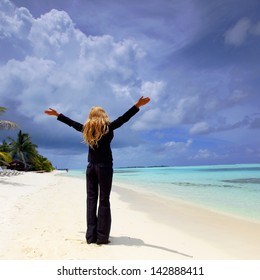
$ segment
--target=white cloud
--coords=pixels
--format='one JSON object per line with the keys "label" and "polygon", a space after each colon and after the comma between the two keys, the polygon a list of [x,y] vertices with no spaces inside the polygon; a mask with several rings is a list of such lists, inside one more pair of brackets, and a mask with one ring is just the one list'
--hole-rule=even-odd
{"label": "white cloud", "polygon": [[[170,127],[172,124],[172,120],[169,113],[170,112],[164,111],[160,108],[155,108],[149,109],[145,110],[145,111],[131,127],[135,130],[142,130],[159,129],[167,127]],[[151,102],[153,102],[152,99]]]}
{"label": "white cloud", "polygon": [[35,19],[30,31],[28,38],[32,45],[33,51],[31,55],[50,59],[61,60],[65,62],[72,57],[74,58],[79,55],[79,51],[80,43],[83,38],[83,34],[79,30],[75,29],[74,25],[72,21],[67,13],[63,11],[51,10],[51,11],[43,15],[39,18]]}
{"label": "white cloud", "polygon": [[[259,118],[243,118],[258,112],[257,69],[257,58],[250,68],[245,67],[245,57],[226,57],[227,53],[217,34],[230,19],[238,17],[233,14],[228,19],[217,9],[220,5],[206,2],[202,5],[189,0],[159,5],[157,0],[145,4],[130,0],[127,6],[112,2],[108,4],[102,1],[105,8],[91,1],[80,1],[74,6],[60,2],[59,8],[67,11],[52,10],[35,19],[26,8],[18,8],[6,0],[0,0],[0,64],[0,101],[17,120],[21,120],[33,136],[37,134],[40,144],[56,147],[61,139],[69,146],[73,133],[66,127],[56,124],[58,134],[55,146],[48,139],[42,140],[42,134],[48,133],[54,120],[43,115],[42,111],[47,107],[53,107],[79,121],[85,121],[89,108],[95,105],[103,106],[112,120],[130,107],[142,95],[151,96],[151,101],[145,108],[141,108],[140,112],[114,140],[115,147],[128,147],[134,142],[132,151],[137,162],[143,156],[148,159],[150,153],[158,148],[162,153],[153,152],[153,160],[170,158],[174,155],[178,162],[185,157],[176,150],[191,152],[186,141],[179,142],[175,139],[186,139],[188,134],[203,134],[203,142],[197,141],[196,145],[204,148],[208,133],[214,133],[214,137],[231,137],[233,142],[241,138],[239,128],[254,128],[254,134],[259,127]],[[237,46],[243,45],[249,37],[260,35],[260,23],[253,20],[249,12],[248,17],[235,22],[225,35],[226,43]],[[34,4],[30,3],[32,13],[39,14],[51,7],[57,7],[57,3],[46,4],[43,0],[35,10]],[[143,146],[135,147],[143,138],[156,144],[145,149]],[[256,40],[252,40],[252,50],[248,57],[252,63],[257,54],[257,48],[253,46]],[[125,134],[130,127],[136,130],[126,139]],[[199,154],[206,157],[206,146]],[[75,9],[79,5],[85,9]],[[173,151],[173,155],[169,154],[169,150]],[[157,137],[161,132],[162,138]],[[148,132],[154,129],[153,133]]]}
{"label": "white cloud", "polygon": [[207,104],[215,104],[214,107],[216,107],[217,102],[214,103],[212,100],[207,100],[202,103],[203,96],[192,96],[192,94],[186,96],[181,98],[177,99],[173,96],[165,98],[166,93],[163,94],[160,99],[161,104],[155,108],[150,109],[145,111],[143,114],[133,126],[134,129],[139,130],[155,128],[157,129],[159,128],[163,129],[164,128],[174,127],[181,124],[192,124],[197,121],[204,118],[210,112],[214,109],[212,105],[207,106]]}
{"label": "white cloud", "polygon": [[188,140],[184,142],[170,141],[165,143],[159,144],[150,143],[148,142],[138,144],[140,145],[124,147],[119,149],[114,149],[113,152],[115,163],[120,166],[124,166],[147,165],[176,164],[181,162],[183,156],[187,154],[193,143],[192,139],[188,139]]}
{"label": "white cloud", "polygon": [[192,139],[188,139],[186,142],[182,142],[170,141],[165,143],[164,146],[168,151],[169,152],[182,153],[186,151],[192,144]]}
{"label": "white cloud", "polygon": [[[95,36],[88,36],[77,29],[68,14],[63,11],[52,10],[36,19],[31,18],[29,30],[23,40],[27,48],[22,51],[26,53],[24,59],[13,59],[0,66],[0,94],[2,102],[15,99],[17,106],[18,113],[37,121],[43,122],[44,118],[40,115],[45,108],[55,107],[65,113],[69,113],[71,117],[77,117],[82,121],[86,119],[88,109],[94,105],[105,106],[107,110],[116,114],[121,113],[135,102],[142,92],[146,93],[149,88],[154,98],[162,88],[162,82],[158,81],[142,81],[137,72],[137,64],[146,55],[133,39],[127,39],[117,42],[111,35]],[[2,34],[12,33],[14,44],[20,45],[19,31],[28,21],[29,12],[24,8],[18,9],[11,5],[9,13],[12,20],[6,20]],[[125,101],[126,106],[121,107]]]}
{"label": "white cloud", "polygon": [[158,81],[152,82],[148,81],[144,81],[142,84],[141,89],[141,95],[145,96],[149,96],[154,102],[157,102],[158,101],[161,94],[165,86],[165,85],[163,81]]}
{"label": "white cloud", "polygon": [[258,36],[260,35],[260,22],[257,22],[255,25],[249,18],[245,17],[239,20],[234,26],[227,30],[225,34],[224,35],[225,39],[225,43],[232,45],[239,46],[243,44],[247,39],[249,35],[253,35]]}
{"label": "white cloud", "polygon": [[251,26],[251,22],[250,19],[246,18],[243,18],[239,20],[233,27],[226,31],[225,36],[225,41],[227,44],[231,44],[237,46],[243,44],[247,37],[249,30]]}
{"label": "white cloud", "polygon": [[1,25],[0,26],[0,38],[7,38],[14,37],[22,39],[23,37],[27,35],[29,31],[33,21],[32,15],[30,13],[27,8],[17,8],[9,1],[2,1],[1,5],[0,16]]}
{"label": "white cloud", "polygon": [[[1,77],[1,93],[5,93],[3,99],[13,98],[14,94],[19,105],[20,114],[33,107],[35,111],[30,110],[31,117],[37,120],[44,120],[37,115],[44,107],[55,106],[74,117],[85,119],[87,110],[92,106],[98,104],[105,107],[115,117],[122,112],[122,104],[133,104],[141,94],[151,96],[151,103],[135,122],[132,127],[137,130],[173,127],[180,124],[194,125],[192,133],[200,128],[203,121],[209,115],[227,104],[226,100],[221,100],[218,95],[210,96],[205,90],[201,92],[202,88],[186,87],[186,91],[179,95],[169,93],[168,83],[163,79],[150,81],[142,78],[138,70],[145,53],[134,39],[125,39],[117,42],[111,35],[95,36],[87,36],[77,28],[67,13],[63,11],[53,10],[35,19],[31,17],[29,30],[23,40],[30,46],[26,50],[26,56],[19,60],[13,59],[0,67]],[[12,25],[23,25],[23,20],[28,23],[29,12],[24,8],[17,9],[11,5]],[[204,73],[199,74],[193,78],[198,79],[203,74],[203,80],[212,80],[210,74]],[[188,81],[181,77],[181,90]],[[240,101],[241,94],[236,94],[236,101]],[[195,73],[188,73],[190,77]],[[17,16],[23,12],[23,16]],[[8,30],[8,24],[4,27]],[[225,79],[220,75],[219,79]]]}
{"label": "white cloud", "polygon": [[209,126],[207,122],[197,122],[199,123],[195,123],[191,128],[189,132],[191,133],[189,134],[199,134],[208,133],[209,131]]}
{"label": "white cloud", "polygon": [[219,157],[216,153],[211,151],[208,149],[200,149],[196,155],[191,157],[191,159],[215,159]]}
{"label": "white cloud", "polygon": [[199,96],[194,96],[190,95],[190,96],[185,97],[178,100],[176,108],[173,111],[173,119],[177,121],[177,123],[184,122],[189,122],[192,118],[192,120],[197,119],[198,115],[202,114],[201,113],[200,99]]}

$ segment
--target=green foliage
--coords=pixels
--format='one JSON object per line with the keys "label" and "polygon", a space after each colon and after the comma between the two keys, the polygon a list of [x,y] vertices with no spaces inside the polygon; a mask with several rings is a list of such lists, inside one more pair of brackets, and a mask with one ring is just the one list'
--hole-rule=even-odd
{"label": "green foliage", "polygon": [[[8,142],[4,140],[0,146],[0,163],[6,164],[10,163],[14,160],[18,160],[24,164],[26,170],[34,170],[39,171],[37,170],[49,171],[55,170],[54,169],[50,161],[39,154],[37,150],[37,145],[31,142],[31,138],[28,133],[24,133],[20,130],[18,133],[16,140],[8,137]],[[10,121],[4,120],[0,120],[0,129],[14,129],[19,126],[15,123]],[[0,116],[6,112],[6,108],[0,106]]]}
{"label": "green foliage", "polygon": [[24,164],[27,169],[27,164],[30,164],[33,160],[38,154],[37,149],[36,151],[37,146],[31,142],[31,139],[29,135],[30,134],[24,133],[20,130],[17,136],[17,139],[15,140],[9,137],[8,139],[11,141],[10,145],[12,157],[24,163]]}
{"label": "green foliage", "polygon": [[10,145],[4,140],[0,146],[0,165],[3,164],[5,165],[10,163],[11,161],[12,163],[12,157],[10,153]]}
{"label": "green foliage", "polygon": [[9,153],[5,152],[1,152],[0,150],[0,161],[6,163],[10,163],[12,161],[12,157]]}
{"label": "green foliage", "polygon": [[[9,163],[13,160],[18,160],[24,164],[26,170],[45,171],[49,172],[55,169],[53,167],[49,160],[38,153],[37,149],[37,145],[31,142],[31,138],[28,133],[24,133],[20,130],[18,134],[16,139],[11,139],[13,138],[8,137],[9,143],[5,141],[0,146],[0,151],[2,154],[2,159]],[[10,156],[7,159],[7,153]],[[8,161],[5,160],[8,159]]]}
{"label": "green foliage", "polygon": [[7,143],[4,139],[2,143],[0,146],[0,152],[3,152],[10,153],[11,149],[9,143]]}
{"label": "green foliage", "polygon": [[53,170],[54,170],[54,169],[50,161],[46,158],[38,154],[34,159],[32,163],[33,164],[33,168],[36,170],[43,170],[49,172]]}

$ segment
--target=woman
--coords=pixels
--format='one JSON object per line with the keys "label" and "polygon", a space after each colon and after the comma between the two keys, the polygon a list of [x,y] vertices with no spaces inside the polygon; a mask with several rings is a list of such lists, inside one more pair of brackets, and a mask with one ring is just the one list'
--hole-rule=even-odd
{"label": "woman", "polygon": [[[138,112],[140,107],[146,105],[150,100],[150,98],[141,97],[134,106],[130,108],[127,112],[115,120],[110,122],[108,117],[104,109],[100,107],[93,107],[90,112],[87,120],[84,125],[74,121],[53,109],[51,108],[45,111],[46,114],[52,116],[56,116],[58,120],[66,124],[83,133],[83,138],[85,142],[89,147],[88,154],[88,164],[86,173],[87,183],[87,226],[86,237],[87,243],[108,244],[111,225],[110,194],[112,185],[113,167],[113,158],[110,144],[114,135],[113,131],[121,126],[125,123]],[[98,197],[99,199],[98,214],[97,211]]]}

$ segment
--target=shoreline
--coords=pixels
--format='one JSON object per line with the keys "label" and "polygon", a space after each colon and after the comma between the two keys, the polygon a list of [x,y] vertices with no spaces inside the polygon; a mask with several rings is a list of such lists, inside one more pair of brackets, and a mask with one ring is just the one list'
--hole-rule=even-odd
{"label": "shoreline", "polygon": [[228,212],[220,209],[216,207],[212,208],[207,205],[205,205],[201,203],[174,197],[173,196],[167,197],[166,195],[153,192],[154,191],[147,191],[142,188],[141,187],[138,191],[136,187],[135,188],[131,188],[130,184],[121,182],[114,180],[114,185],[119,188],[132,191],[137,193],[141,193],[141,194],[150,196],[150,195],[162,200],[163,201],[169,201],[169,203],[178,203],[185,204],[188,206],[206,210],[207,211],[222,215],[227,216],[231,218],[239,219],[244,221],[253,223],[260,224],[260,220],[256,218],[254,218],[247,216],[241,214]]}
{"label": "shoreline", "polygon": [[[128,189],[116,188],[116,192],[120,194],[120,199],[126,202],[131,197],[130,192],[134,196],[136,200],[134,204],[129,203],[129,207],[138,211],[143,212],[147,211],[147,207],[149,207],[150,211],[146,213],[150,216],[150,218],[158,223],[171,226],[176,228],[182,232],[198,240],[205,241],[209,244],[213,244],[215,248],[220,248],[224,251],[228,252],[231,256],[236,256],[235,259],[246,259],[260,259],[260,253],[254,252],[260,249],[260,223],[247,219],[212,210],[208,208],[180,200],[167,199],[167,198],[146,194],[144,194],[146,202],[142,204],[138,193]],[[243,256],[236,255],[238,250],[243,251]],[[240,246],[244,243],[244,248],[237,249],[236,246]]]}
{"label": "shoreline", "polygon": [[[121,177],[120,172],[120,168],[116,168],[113,180],[114,184],[129,189],[146,194],[152,193],[156,196],[174,201],[178,201],[190,204],[210,210],[219,213],[233,217],[242,219],[253,222],[260,223],[260,209],[258,203],[259,193],[252,197],[255,186],[253,185],[249,187],[253,189],[249,191],[249,197],[246,199],[247,191],[243,192],[243,188],[247,189],[247,185],[243,186],[239,185],[227,185],[223,191],[224,192],[219,191],[215,188],[211,192],[210,188],[206,188],[205,191],[200,188],[197,192],[195,188],[187,189],[187,194],[184,186],[182,189],[182,180],[178,183],[171,182],[166,179],[166,181],[162,180],[162,184],[166,183],[166,188],[160,183],[159,179],[156,184],[151,182],[150,180],[146,181],[144,173],[141,173],[139,182],[139,176],[130,181],[131,177]],[[84,178],[85,170],[83,169],[76,169],[70,171],[66,176],[72,176],[76,178]],[[246,164],[246,167],[242,164],[238,164],[235,166],[242,166],[243,168],[251,168],[256,165],[259,169],[259,164]],[[219,187],[216,180],[214,183],[207,182],[207,184],[201,180],[202,185],[210,186],[210,184],[216,184],[216,187]],[[229,199],[233,194],[229,188],[233,188],[235,197],[234,201]],[[213,165],[213,169],[225,166],[227,169],[229,165]],[[246,183],[253,179],[245,179]],[[172,191],[171,186],[168,184],[174,184]],[[127,169],[133,170],[136,168],[128,168]],[[189,165],[188,169],[194,167]],[[228,181],[232,182],[231,177]],[[235,168],[233,164],[231,168]],[[174,169],[178,167],[170,167]],[[179,167],[183,169],[187,167]],[[127,173],[127,171],[123,171],[123,173]],[[120,176],[116,176],[118,172]],[[259,177],[259,174],[254,176]],[[198,187],[200,182],[197,182]],[[125,170],[127,168],[121,168]],[[239,179],[234,181],[239,181]]]}
{"label": "shoreline", "polygon": [[[21,175],[6,178],[0,181],[1,187],[1,199],[5,204],[1,203],[1,246],[0,259],[49,259],[74,259],[105,260],[120,259],[144,260],[148,259],[161,260],[165,259],[188,260],[234,260],[253,260],[260,259],[260,224],[215,212],[179,201],[171,203],[167,200],[154,195],[141,193],[122,187],[118,187],[116,181],[113,185],[111,196],[112,224],[110,244],[101,246],[95,244],[87,245],[84,238],[85,232],[85,179],[56,175],[61,173],[55,171],[51,173],[26,173]],[[16,190],[20,190],[18,196],[14,199],[8,200]]]}

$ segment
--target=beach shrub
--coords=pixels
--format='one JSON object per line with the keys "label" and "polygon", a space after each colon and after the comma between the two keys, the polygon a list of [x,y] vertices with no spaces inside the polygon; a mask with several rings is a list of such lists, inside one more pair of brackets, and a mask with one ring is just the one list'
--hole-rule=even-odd
{"label": "beach shrub", "polygon": [[32,168],[37,171],[44,171],[49,172],[53,170],[54,170],[54,169],[50,161],[46,158],[38,154],[33,160],[32,164]]}

